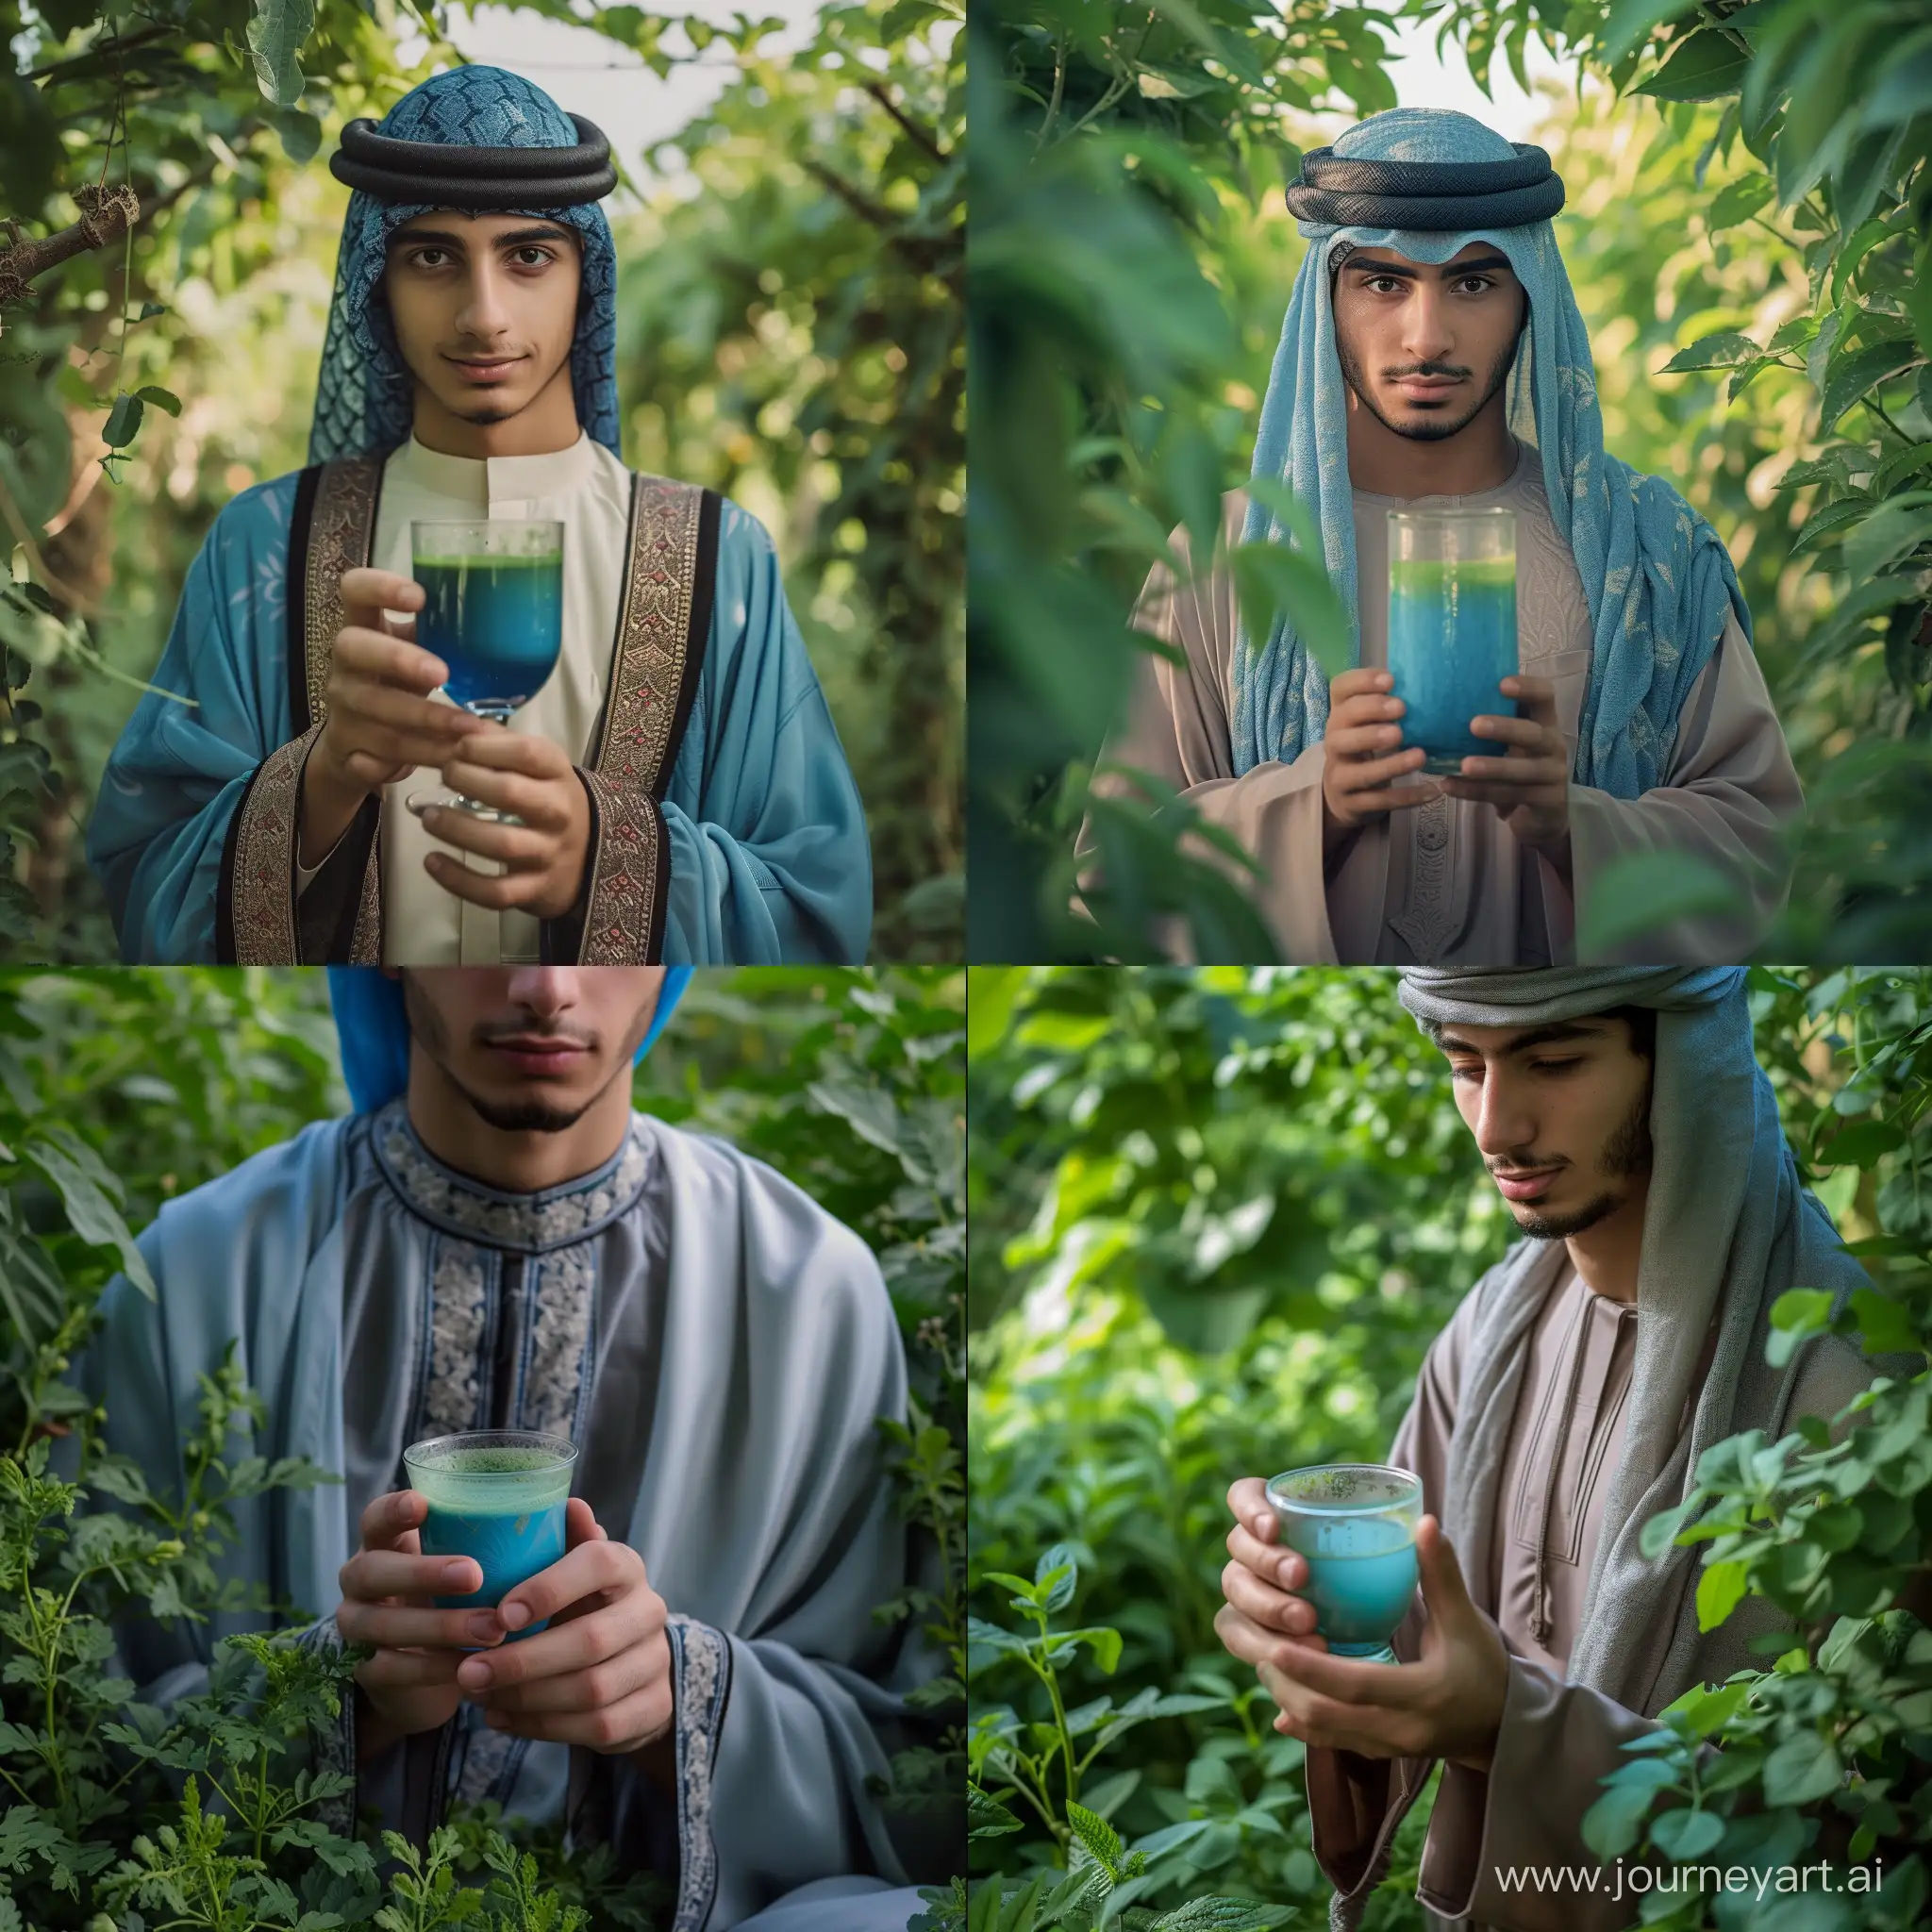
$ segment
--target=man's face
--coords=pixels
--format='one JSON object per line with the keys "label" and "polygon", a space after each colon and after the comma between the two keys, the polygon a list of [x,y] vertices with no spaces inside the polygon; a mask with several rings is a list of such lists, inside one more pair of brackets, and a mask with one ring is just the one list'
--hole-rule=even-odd
{"label": "man's face", "polygon": [[632,1057],[653,1020],[664,976],[664,968],[447,968],[406,971],[401,977],[413,1046],[435,1062],[486,1124],[506,1131],[560,1132],[575,1123],[616,1080],[629,1078]]}
{"label": "man's face", "polygon": [[1581,1233],[1623,1207],[1647,1187],[1653,1151],[1648,1124],[1652,1076],[1651,1061],[1632,1049],[1627,1021],[1605,1016],[1528,1028],[1451,1024],[1443,1028],[1440,1043],[1450,1062],[1457,1107],[1521,1230],[1536,1238],[1559,1239]]}
{"label": "man's face", "polygon": [[1333,308],[1338,351],[1345,379],[1365,407],[1391,432],[1415,441],[1444,441],[1465,427],[1498,391],[1513,364],[1527,296],[1506,260],[1490,243],[1471,242],[1445,264],[1420,264],[1382,247],[1350,253],[1334,280]]}
{"label": "man's face", "polygon": [[568,381],[569,358],[575,332],[580,279],[579,243],[575,229],[529,217],[438,210],[414,217],[398,227],[391,238],[382,283],[400,352],[413,377],[454,418],[478,425],[499,424],[521,413],[556,380]]}

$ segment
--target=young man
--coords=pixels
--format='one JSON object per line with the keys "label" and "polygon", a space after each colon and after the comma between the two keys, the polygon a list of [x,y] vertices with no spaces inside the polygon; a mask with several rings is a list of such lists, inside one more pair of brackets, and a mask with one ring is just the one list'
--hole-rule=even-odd
{"label": "young man", "polygon": [[[933,1861],[871,1787],[916,1729],[903,1694],[932,1672],[916,1645],[872,1617],[908,1584],[907,1535],[881,1457],[876,1420],[905,1415],[907,1374],[895,1318],[871,1251],[801,1191],[732,1148],[632,1112],[631,1070],[668,1018],[688,970],[337,973],[333,991],[355,1114],[318,1124],[165,1208],[142,1239],[158,1299],[114,1282],[81,1379],[108,1411],[108,1446],[165,1472],[193,1424],[197,1381],[239,1337],[242,1369],[268,1407],[261,1454],[308,1456],[346,1487],[275,1491],[240,1505],[231,1572],[315,1614],[305,1641],[374,1645],[337,1730],[316,1740],[322,1765],[355,1771],[358,1799],[421,1841],[456,1796],[568,1824],[577,1843],[610,1840],[625,1863],[675,1880],[672,1932],[900,1932],[918,1905],[906,1864]],[[467,1429],[530,1429],[569,1437],[580,1449],[565,1556],[487,1613],[434,1609],[433,1595],[477,1583],[418,1553],[424,1499],[404,1488],[402,1452],[418,1439]],[[202,1682],[215,1641],[259,1620],[230,1612],[203,1624],[131,1620],[123,1657],[145,1701],[164,1703]],[[506,1631],[560,1612],[551,1628],[506,1647]]]}
{"label": "young man", "polygon": [[[1577,912],[1611,861],[1649,851],[1702,861],[1733,882],[1737,909],[1680,919],[1644,941],[1638,958],[1714,964],[1745,957],[1784,904],[1802,793],[1750,644],[1750,617],[1723,541],[1664,479],[1640,475],[1605,450],[1591,351],[1550,224],[1564,196],[1545,154],[1442,109],[1378,113],[1307,157],[1287,201],[1307,241],[1262,412],[1252,475],[1293,491],[1320,527],[1324,563],[1356,620],[1345,671],[1332,682],[1285,619],[1268,638],[1245,639],[1224,549],[1240,541],[1285,541],[1282,524],[1244,491],[1224,499],[1223,552],[1189,573],[1187,533],[1174,536],[1184,573],[1154,570],[1135,622],[1171,649],[1140,654],[1128,721],[1106,746],[1104,791],[1130,791],[1134,771],[1153,774],[1260,864],[1259,881],[1243,881],[1288,961],[1526,966],[1574,959]],[[1421,780],[1422,748],[1406,747],[1387,664],[1388,512],[1496,508],[1514,511],[1521,670],[1473,725],[1499,756],[1463,760],[1460,776]]]}
{"label": "young man", "polygon": [[[375,125],[351,121],[331,170],[351,187],[307,469],[249,489],[224,508],[191,570],[164,658],[108,763],[88,837],[128,962],[720,963],[862,958],[871,926],[870,853],[860,805],[761,525],[708,491],[627,472],[619,457],[614,247],[599,201],[616,183],[604,137],[516,75],[465,66],[424,82]],[[554,675],[505,726],[474,719],[441,693],[448,667],[414,641],[411,522],[563,521],[562,653]],[[509,820],[407,806],[439,780]]]}
{"label": "young man", "polygon": [[1840,1300],[1868,1280],[1797,1175],[1770,1085],[1756,1062],[1741,969],[1622,969],[1461,975],[1441,970],[1405,974],[1400,997],[1450,1059],[1458,1107],[1525,1239],[1478,1282],[1430,1350],[1389,1460],[1422,1476],[1426,1511],[1418,1538],[1425,1623],[1414,1609],[1394,1639],[1397,1666],[1330,1657],[1314,1630],[1304,1559],[1279,1550],[1260,1477],[1236,1481],[1218,1632],[1233,1655],[1255,1665],[1281,1708],[1276,1728],[1304,1740],[1315,1853],[1337,1890],[1333,1923],[1352,1928],[1381,1876],[1395,1829],[1440,1759],[1445,1768],[1429,1823],[1417,1898],[1440,1920],[1518,1932],[1609,1932],[1635,1920],[1638,1897],[1610,1883],[1530,1887],[1519,1874],[1529,1867],[1598,1869],[1579,1824],[1630,1740],[1689,1687],[1764,1665],[1748,1640],[1778,1624],[1774,1607],[1750,1597],[1715,1631],[1697,1630],[1698,1547],[1646,1560],[1638,1544],[1644,1522],[1680,1501],[1707,1447],[1754,1426],[1774,1441],[1807,1413],[1830,1421],[1875,1375],[1917,1374],[1919,1357],[1864,1357],[1840,1338],[1818,1338],[1780,1370],[1764,1361],[1770,1307],[1788,1287],[1824,1287]]}

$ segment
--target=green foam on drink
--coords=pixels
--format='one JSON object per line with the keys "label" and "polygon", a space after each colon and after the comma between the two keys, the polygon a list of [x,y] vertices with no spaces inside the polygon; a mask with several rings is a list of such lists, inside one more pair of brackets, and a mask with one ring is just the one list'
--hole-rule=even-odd
{"label": "green foam on drink", "polygon": [[1425,597],[1444,597],[1453,587],[1502,590],[1513,587],[1516,581],[1515,558],[1511,557],[1461,559],[1393,559],[1390,565],[1391,593]]}
{"label": "green foam on drink", "polygon": [[410,1463],[408,1469],[410,1484],[436,1509],[465,1515],[523,1515],[567,1499],[573,1475],[571,1462],[541,1448],[517,1446],[455,1448],[428,1462]]}
{"label": "green foam on drink", "polygon": [[417,555],[412,558],[412,567],[441,570],[486,571],[504,573],[523,571],[556,571],[559,565],[561,550],[552,550],[534,554],[450,555],[446,556]]}

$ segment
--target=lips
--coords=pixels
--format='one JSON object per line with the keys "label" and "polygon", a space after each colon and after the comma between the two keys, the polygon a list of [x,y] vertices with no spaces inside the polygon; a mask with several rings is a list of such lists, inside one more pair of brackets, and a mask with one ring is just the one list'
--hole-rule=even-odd
{"label": "lips", "polygon": [[531,1038],[491,1041],[490,1049],[499,1055],[509,1069],[525,1075],[538,1077],[556,1076],[571,1073],[587,1049],[569,1041]]}
{"label": "lips", "polygon": [[1530,1171],[1513,1176],[1492,1172],[1492,1178],[1505,1198],[1511,1201],[1530,1201],[1538,1198],[1548,1190],[1557,1176],[1559,1169],[1552,1168],[1547,1170]]}
{"label": "lips", "polygon": [[490,361],[467,361],[455,358],[447,358],[465,379],[476,382],[491,382],[504,379],[518,366],[523,358],[508,358]]}
{"label": "lips", "polygon": [[1427,378],[1408,377],[1399,380],[1398,387],[1407,395],[1418,398],[1433,398],[1458,385],[1459,378]]}

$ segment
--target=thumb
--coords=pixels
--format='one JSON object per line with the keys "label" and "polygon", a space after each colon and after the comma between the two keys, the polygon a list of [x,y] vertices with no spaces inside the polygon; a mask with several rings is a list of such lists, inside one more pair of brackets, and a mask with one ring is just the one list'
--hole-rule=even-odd
{"label": "thumb", "polygon": [[572,1497],[566,1505],[566,1547],[572,1550],[583,1543],[605,1539],[606,1533],[597,1523],[591,1504],[583,1498]]}
{"label": "thumb", "polygon": [[1422,1592],[1431,1619],[1459,1619],[1475,1614],[1453,1543],[1442,1533],[1439,1520],[1432,1514],[1424,1514],[1417,1524],[1416,1543]]}

